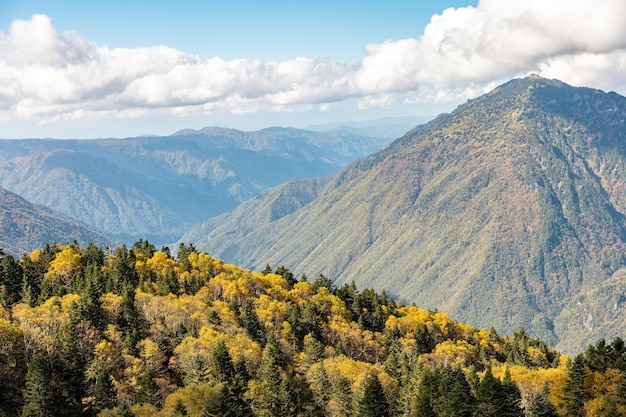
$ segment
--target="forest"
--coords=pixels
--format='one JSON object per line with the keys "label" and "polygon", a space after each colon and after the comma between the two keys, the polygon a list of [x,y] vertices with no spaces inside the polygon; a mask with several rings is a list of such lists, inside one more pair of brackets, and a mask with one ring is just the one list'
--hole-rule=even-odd
{"label": "forest", "polygon": [[570,359],[520,328],[512,335],[501,335],[494,329],[478,329],[450,318],[447,314],[404,304],[370,288],[358,289],[353,283],[337,286],[325,275],[296,277],[285,265],[256,272],[221,262],[191,245],[182,243],[174,254],[167,246],[160,249],[142,239],[130,247],[102,248],[92,244],[85,248],[75,243],[47,245],[17,259],[10,254],[0,253],[0,417],[60,416],[139,417],[212,416],[364,416],[417,416],[626,416],[626,345],[622,339],[600,340]]}

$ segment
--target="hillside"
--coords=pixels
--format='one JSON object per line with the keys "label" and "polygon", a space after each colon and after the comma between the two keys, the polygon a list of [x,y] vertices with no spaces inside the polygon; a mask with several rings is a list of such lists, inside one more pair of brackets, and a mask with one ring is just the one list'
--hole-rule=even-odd
{"label": "hillside", "polygon": [[626,99],[616,94],[569,86],[561,82],[533,76],[514,80],[414,130],[377,153],[352,164],[333,177],[325,179],[318,197],[276,220],[265,214],[266,222],[247,221],[248,216],[262,217],[255,209],[272,206],[272,195],[290,194],[287,188],[275,190],[200,228],[187,233],[182,241],[195,242],[202,250],[257,270],[267,262],[288,265],[298,272],[324,273],[340,284],[354,280],[357,285],[384,289],[405,301],[448,312],[473,325],[511,332],[520,326],[565,351],[575,351],[598,337],[613,337],[626,331],[626,323],[617,319],[626,313],[623,297],[626,236],[626,145]]}
{"label": "hillside", "polygon": [[[380,417],[441,416],[509,416],[538,415],[582,415],[599,417],[612,407],[615,416],[626,411],[626,353],[623,340],[600,341],[572,361],[519,328],[513,335],[501,335],[493,330],[480,330],[451,319],[447,314],[405,305],[371,289],[359,289],[353,285],[333,286],[326,277],[296,279],[286,267],[266,268],[261,274],[224,263],[190,246],[181,246],[175,258],[141,239],[129,249],[124,246],[107,253],[97,246],[55,245],[33,251],[17,261],[8,256],[0,257],[0,340],[4,341],[0,364],[0,413],[9,417],[33,415],[110,417],[132,415],[137,417],[210,416],[373,416]],[[20,281],[25,283],[23,291],[17,291]]]}
{"label": "hillside", "polygon": [[0,247],[7,253],[17,256],[30,252],[37,248],[43,247],[47,243],[61,242],[62,243],[71,242],[75,240],[81,244],[86,245],[92,242],[98,245],[105,246],[111,241],[101,234],[85,226],[64,217],[58,213],[43,207],[33,205],[20,197],[0,187]]}
{"label": "hillside", "polygon": [[134,241],[140,236],[162,244],[174,241],[192,225],[233,208],[240,203],[266,189],[294,178],[312,178],[332,174],[357,158],[377,150],[389,140],[356,135],[343,131],[324,133],[287,128],[271,128],[251,133],[221,128],[206,128],[198,131],[185,130],[168,137],[145,137],[121,139],[79,140],[0,140],[0,186],[25,197],[34,203],[50,207],[128,242]]}

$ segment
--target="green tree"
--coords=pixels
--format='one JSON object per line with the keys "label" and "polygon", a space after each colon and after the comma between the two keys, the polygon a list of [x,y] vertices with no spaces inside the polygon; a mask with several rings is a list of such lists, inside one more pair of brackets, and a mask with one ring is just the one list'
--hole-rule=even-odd
{"label": "green tree", "polygon": [[440,371],[441,375],[439,382],[438,416],[443,417],[471,417],[474,413],[474,405],[475,401],[468,383],[463,372],[460,367],[451,368],[449,366],[444,368]]}
{"label": "green tree", "polygon": [[504,417],[508,416],[513,417],[523,417],[523,412],[521,406],[521,392],[511,377],[509,369],[507,367],[505,374],[505,376],[501,383],[502,397],[503,400],[502,415]]}
{"label": "green tree", "polygon": [[241,308],[241,312],[239,318],[242,327],[244,327],[251,338],[262,346],[265,346],[266,339],[265,334],[265,328],[263,324],[259,319],[255,311],[252,306],[248,304],[243,304],[245,305]]}
{"label": "green tree", "polygon": [[297,413],[297,404],[295,403],[294,394],[290,381],[285,377],[283,377],[280,386],[278,390],[278,415],[286,417],[296,417]]}
{"label": "green tree", "polygon": [[330,397],[335,407],[334,411],[336,416],[346,417],[351,415],[352,409],[352,394],[350,381],[342,375],[341,375],[336,378],[332,388]]}
{"label": "green tree", "polygon": [[485,374],[476,389],[476,398],[477,402],[476,415],[478,417],[499,417],[503,415],[504,397],[501,382],[493,376],[491,368],[487,368]]}
{"label": "green tree", "polygon": [[364,384],[361,395],[354,408],[354,412],[360,417],[384,417],[389,416],[388,406],[382,385],[376,375],[370,374],[365,379],[363,383]]}
{"label": "green tree", "polygon": [[435,395],[437,391],[437,386],[438,384],[435,378],[435,375],[428,367],[421,370],[419,383],[412,409],[416,417],[436,417],[437,415],[435,411]]}
{"label": "green tree", "polygon": [[546,383],[541,391],[537,392],[529,398],[526,408],[526,417],[558,417],[557,411],[555,407],[549,399],[549,389]]}
{"label": "green tree", "polygon": [[287,288],[291,289],[297,282],[297,281],[294,277],[293,273],[287,268],[286,267],[281,265],[276,269],[275,274],[282,276],[284,278],[287,285]]}
{"label": "green tree", "polygon": [[583,355],[579,353],[569,365],[568,370],[568,374],[561,399],[568,416],[574,417],[577,416],[584,416],[584,403],[590,397],[585,387],[585,381],[587,377],[587,371],[585,367],[585,361]]}
{"label": "green tree", "polygon": [[50,370],[47,358],[41,353],[36,353],[33,357],[28,365],[28,371],[26,375],[26,381],[23,393],[24,403],[21,415],[23,417],[56,417],[55,393],[50,385]]}
{"label": "green tree", "polygon": [[23,277],[23,272],[21,267],[12,255],[8,254],[2,256],[0,263],[0,286],[2,286],[6,289],[8,305],[18,301],[22,285]]}
{"label": "green tree", "polygon": [[139,382],[139,389],[137,393],[137,403],[150,403],[156,406],[160,404],[160,398],[157,396],[159,388],[155,381],[153,372],[148,366],[144,372]]}
{"label": "green tree", "polygon": [[218,382],[223,382],[229,384],[233,382],[235,375],[235,369],[227,347],[223,338],[218,340],[218,341],[213,351],[209,364],[212,377]]}

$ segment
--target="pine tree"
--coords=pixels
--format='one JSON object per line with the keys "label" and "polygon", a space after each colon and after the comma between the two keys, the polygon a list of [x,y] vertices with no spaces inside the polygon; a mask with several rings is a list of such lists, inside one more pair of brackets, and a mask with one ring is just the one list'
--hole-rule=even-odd
{"label": "pine tree", "polygon": [[354,412],[360,417],[385,417],[389,416],[388,406],[382,386],[377,376],[370,374],[365,379],[363,383],[364,384],[360,398],[355,405]]}
{"label": "pine tree", "polygon": [[171,417],[183,417],[188,415],[188,411],[184,404],[183,404],[182,400],[178,399],[173,410]]}
{"label": "pine tree", "polygon": [[217,393],[210,397],[205,406],[203,412],[202,417],[253,417],[253,413],[247,403],[240,398],[233,396],[226,384],[222,384]]}
{"label": "pine tree", "polygon": [[329,391],[328,389],[330,385],[326,371],[322,361],[320,361],[313,370],[315,371],[310,385],[314,400],[318,408],[323,410],[326,406],[329,399]]}

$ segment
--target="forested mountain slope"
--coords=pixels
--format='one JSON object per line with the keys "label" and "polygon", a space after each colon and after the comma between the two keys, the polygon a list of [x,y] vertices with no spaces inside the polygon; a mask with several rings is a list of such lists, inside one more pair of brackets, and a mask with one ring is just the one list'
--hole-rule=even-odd
{"label": "forested mountain slope", "polygon": [[0,185],[37,204],[53,208],[126,241],[135,241],[140,235],[161,243],[173,242],[193,224],[231,209],[243,201],[270,187],[275,186],[293,178],[312,178],[331,174],[355,159],[379,149],[388,139],[360,136],[342,131],[324,133],[287,128],[270,128],[252,133],[220,128],[206,128],[199,131],[185,130],[168,137],[145,137],[121,139],[77,140],[0,140]]}
{"label": "forested mountain slope", "polygon": [[584,415],[594,417],[626,413],[626,349],[622,340],[600,341],[572,361],[521,329],[506,337],[492,330],[480,330],[451,319],[447,314],[401,304],[382,293],[350,285],[334,286],[327,277],[296,279],[285,266],[257,273],[224,263],[188,245],[180,246],[175,259],[168,251],[159,252],[148,241],[139,240],[129,249],[123,246],[109,253],[92,244],[85,248],[74,244],[45,246],[17,260],[9,254],[0,258],[0,413],[5,416],[193,417],[220,416],[357,416],[361,417],[432,416],[524,416],[558,416]]}
{"label": "forested mountain slope", "polygon": [[47,243],[67,243],[75,240],[79,243],[85,245],[92,242],[102,246],[106,246],[111,241],[100,233],[49,209],[31,204],[22,198],[0,187],[0,247],[6,253],[18,256],[44,246]]}
{"label": "forested mountain slope", "polygon": [[567,351],[579,349],[594,338],[615,336],[626,330],[624,298],[626,255],[626,99],[618,94],[568,86],[561,82],[533,76],[511,81],[414,130],[377,153],[353,163],[334,177],[326,178],[317,198],[275,220],[265,214],[266,223],[245,221],[258,208],[271,207],[274,195],[289,200],[289,189],[275,190],[200,228],[189,232],[182,240],[195,242],[201,249],[248,267],[259,268],[266,262],[289,265],[296,271],[327,274],[340,284],[354,280],[358,285],[384,289],[405,301],[449,312],[473,325],[510,332],[520,326]]}

